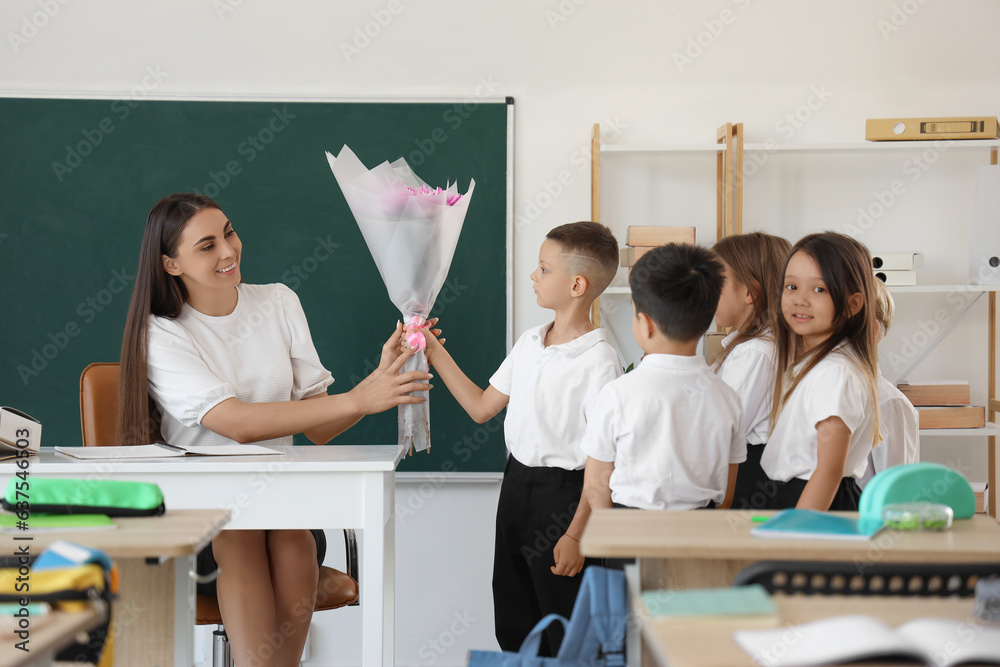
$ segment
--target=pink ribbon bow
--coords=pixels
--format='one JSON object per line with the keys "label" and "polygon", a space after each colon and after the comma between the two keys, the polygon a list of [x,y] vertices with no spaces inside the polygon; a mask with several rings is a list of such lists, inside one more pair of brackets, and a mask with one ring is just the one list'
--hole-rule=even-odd
{"label": "pink ribbon bow", "polygon": [[[413,331],[408,334],[406,339],[408,344],[412,347],[417,347],[421,352],[426,348],[426,341],[424,335],[418,331]],[[409,330],[422,327],[426,324],[426,319],[418,315],[413,315],[409,321],[407,328]]]}

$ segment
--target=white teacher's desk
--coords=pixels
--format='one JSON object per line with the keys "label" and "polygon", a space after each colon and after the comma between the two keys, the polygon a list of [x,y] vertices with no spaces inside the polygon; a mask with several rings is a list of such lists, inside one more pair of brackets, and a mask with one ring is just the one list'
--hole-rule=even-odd
{"label": "white teacher's desk", "polygon": [[[363,531],[363,552],[360,559],[360,598],[362,617],[362,664],[366,667],[392,667],[394,663],[394,495],[395,469],[403,454],[403,445],[355,446],[278,446],[283,456],[185,457],[131,460],[81,461],[44,447],[38,456],[31,458],[30,473],[36,475],[152,482],[161,487],[168,510],[216,508],[229,509],[230,517],[225,529],[359,529]],[[0,463],[0,476],[16,470],[12,462]]]}

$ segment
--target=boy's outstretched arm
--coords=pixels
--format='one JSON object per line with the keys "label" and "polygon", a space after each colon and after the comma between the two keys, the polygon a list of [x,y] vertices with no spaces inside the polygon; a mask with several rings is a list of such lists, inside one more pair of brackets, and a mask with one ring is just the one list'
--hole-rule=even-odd
{"label": "boy's outstretched arm", "polygon": [[442,379],[451,393],[472,419],[478,423],[485,423],[501,411],[509,403],[509,396],[499,391],[491,385],[485,390],[480,389],[474,382],[467,377],[434,334],[427,329],[418,329],[423,333],[427,343],[425,351],[429,364],[433,366],[435,374]]}

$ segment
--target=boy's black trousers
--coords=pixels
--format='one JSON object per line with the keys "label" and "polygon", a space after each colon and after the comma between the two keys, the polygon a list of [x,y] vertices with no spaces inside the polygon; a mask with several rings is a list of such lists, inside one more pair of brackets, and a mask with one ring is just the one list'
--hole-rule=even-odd
{"label": "boy's black trousers", "polygon": [[[525,466],[509,455],[506,465],[497,509],[493,588],[496,636],[502,651],[517,651],[532,628],[545,614],[554,613],[570,618],[583,575],[582,571],[574,577],[558,576],[549,570],[554,564],[553,549],[571,522],[579,503],[583,487],[584,470],[570,471],[559,468]],[[542,655],[555,655],[563,634],[561,625],[551,625],[542,643]],[[587,559],[585,566],[600,564],[599,560]]]}

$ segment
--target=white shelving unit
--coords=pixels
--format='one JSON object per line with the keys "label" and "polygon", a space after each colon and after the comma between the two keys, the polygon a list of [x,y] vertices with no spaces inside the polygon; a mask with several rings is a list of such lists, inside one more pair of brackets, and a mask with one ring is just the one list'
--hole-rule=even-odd
{"label": "white shelving unit", "polygon": [[992,437],[1000,435],[1000,425],[993,423],[988,423],[985,428],[951,429],[921,429],[919,433],[921,437],[949,437],[956,436],[961,437],[965,436],[970,437],[974,436],[979,437],[987,436]]}
{"label": "white shelving unit", "polygon": [[957,284],[953,285],[923,285],[901,286],[890,286],[888,290],[892,293],[949,293],[953,292],[976,293],[987,293],[1000,291],[1000,285],[984,285],[962,284]]}
{"label": "white shelving unit", "polygon": [[[743,151],[786,152],[801,153],[862,152],[878,153],[893,152],[909,152],[934,148],[960,152],[1000,148],[1000,140],[954,140],[946,142],[942,147],[942,142],[918,141],[895,141],[873,142],[782,144],[776,143],[745,143],[742,147]],[[601,154],[610,153],[718,153],[726,150],[726,144],[617,144],[601,145],[600,150]]]}
{"label": "white shelving unit", "polygon": [[662,145],[641,145],[611,144],[609,145],[602,145],[600,149],[601,153],[716,153],[724,151],[726,147],[724,144],[684,144]]}
{"label": "white shelving unit", "polygon": [[940,140],[936,141],[890,141],[870,142],[779,144],[744,144],[743,151],[791,152],[796,153],[866,153],[906,152],[934,149],[961,152],[1000,148],[1000,140]]}

